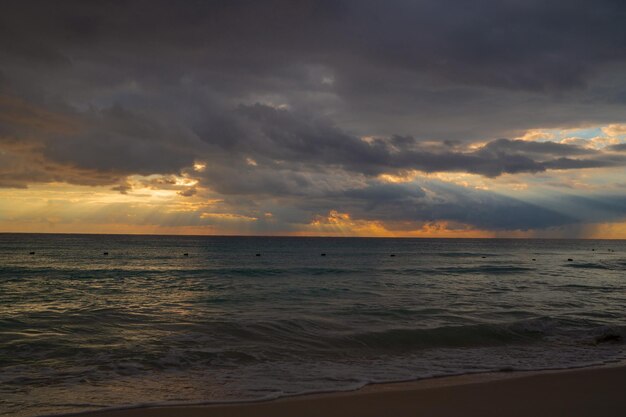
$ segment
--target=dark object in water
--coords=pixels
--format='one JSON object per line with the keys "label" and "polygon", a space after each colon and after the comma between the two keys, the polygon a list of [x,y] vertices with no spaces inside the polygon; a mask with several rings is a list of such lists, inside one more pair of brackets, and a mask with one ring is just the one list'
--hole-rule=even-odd
{"label": "dark object in water", "polygon": [[184,253],[184,256],[187,257],[190,255],[188,253]]}
{"label": "dark object in water", "polygon": [[32,251],[28,254],[33,255],[35,255],[35,253],[36,252]]}
{"label": "dark object in water", "polygon": [[595,251],[595,248],[592,248],[592,251]]}
{"label": "dark object in water", "polygon": [[397,255],[393,254],[390,254],[390,257],[394,257]]}
{"label": "dark object in water", "polygon": [[103,255],[105,255],[105,256],[109,254],[108,252],[104,252]]}
{"label": "dark object in water", "polygon": [[572,262],[574,260],[572,258],[568,258],[567,260],[568,262]]}
{"label": "dark object in water", "polygon": [[326,256],[326,253],[321,253],[321,256]]}
{"label": "dark object in water", "polygon": [[604,343],[610,343],[621,342],[623,339],[621,335],[612,333],[608,333],[610,334],[603,335],[599,337],[595,340],[597,344]]}
{"label": "dark object in water", "polygon": [[482,256],[482,259],[486,259],[486,256]]}
{"label": "dark object in water", "polygon": [[259,257],[262,255],[259,253],[257,253],[256,256]]}
{"label": "dark object in water", "polygon": [[536,259],[534,258],[532,258],[532,261],[536,261]]}

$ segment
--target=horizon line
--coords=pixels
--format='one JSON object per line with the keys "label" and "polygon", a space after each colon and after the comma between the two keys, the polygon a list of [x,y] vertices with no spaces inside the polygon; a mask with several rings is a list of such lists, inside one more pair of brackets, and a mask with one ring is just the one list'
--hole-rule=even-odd
{"label": "horizon line", "polygon": [[313,235],[255,235],[233,234],[209,234],[205,235],[199,234],[173,234],[129,233],[99,233],[77,232],[6,232],[0,231],[0,235],[69,235],[92,236],[140,236],[163,237],[193,237],[216,238],[226,237],[229,238],[289,238],[346,239],[411,239],[434,240],[589,240],[626,241],[626,238],[595,238],[573,237],[569,238],[565,237],[442,237],[398,236],[335,236]]}

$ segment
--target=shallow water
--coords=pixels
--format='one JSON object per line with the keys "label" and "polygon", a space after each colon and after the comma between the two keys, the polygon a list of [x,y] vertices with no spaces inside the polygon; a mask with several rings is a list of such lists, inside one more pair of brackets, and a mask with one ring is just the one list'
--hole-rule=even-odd
{"label": "shallow water", "polygon": [[626,241],[307,238],[176,237],[59,235],[0,235],[0,415],[31,416],[136,404],[260,399],[314,391],[351,389],[370,383],[493,370],[562,368],[602,363],[626,358],[624,339],[626,335]]}

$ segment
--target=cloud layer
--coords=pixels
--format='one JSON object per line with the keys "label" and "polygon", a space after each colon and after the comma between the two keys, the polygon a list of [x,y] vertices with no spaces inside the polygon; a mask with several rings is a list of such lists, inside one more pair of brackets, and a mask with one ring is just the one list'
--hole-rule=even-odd
{"label": "cloud layer", "polygon": [[[248,1],[178,2],[157,0],[87,3],[80,1],[49,2],[41,1],[3,2],[0,17],[0,187],[20,189],[37,184],[61,183],[104,188],[128,195],[149,189],[171,191],[181,204],[199,204],[184,224],[224,224],[227,228],[244,219],[251,232],[276,233],[297,231],[334,211],[349,214],[354,221],[376,222],[391,230],[437,222],[494,231],[543,229],[626,219],[624,206],[616,203],[623,194],[626,93],[626,5],[616,1],[465,1]],[[221,201],[208,212],[202,201]],[[549,133],[532,136],[524,133],[539,129]]]}

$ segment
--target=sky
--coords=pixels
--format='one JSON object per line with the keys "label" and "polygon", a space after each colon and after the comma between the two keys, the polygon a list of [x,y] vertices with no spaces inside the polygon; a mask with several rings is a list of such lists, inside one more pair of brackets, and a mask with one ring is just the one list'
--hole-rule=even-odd
{"label": "sky", "polygon": [[626,238],[626,3],[619,0],[412,0],[98,1],[0,1],[0,232],[116,233],[258,235],[598,238]]}

